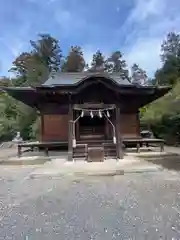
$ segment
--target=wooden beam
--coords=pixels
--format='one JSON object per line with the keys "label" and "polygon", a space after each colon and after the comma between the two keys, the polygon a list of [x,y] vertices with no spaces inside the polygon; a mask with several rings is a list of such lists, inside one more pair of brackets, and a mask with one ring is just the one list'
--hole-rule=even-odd
{"label": "wooden beam", "polygon": [[43,141],[44,137],[44,115],[41,111],[40,114],[40,139],[38,140]]}
{"label": "wooden beam", "polygon": [[72,161],[73,159],[73,152],[72,139],[72,135],[73,131],[72,127],[73,121],[73,109],[72,104],[69,104],[69,111],[68,115],[69,115],[68,132],[68,161]]}
{"label": "wooden beam", "polygon": [[123,159],[123,154],[122,141],[120,129],[120,110],[119,106],[116,106],[115,115],[115,121],[116,137],[116,146],[117,158],[119,159]]}
{"label": "wooden beam", "polygon": [[115,107],[115,105],[113,104],[95,103],[84,103],[82,104],[75,104],[74,107],[75,110],[88,109],[88,108],[93,109],[107,109],[105,108],[110,109],[114,109]]}

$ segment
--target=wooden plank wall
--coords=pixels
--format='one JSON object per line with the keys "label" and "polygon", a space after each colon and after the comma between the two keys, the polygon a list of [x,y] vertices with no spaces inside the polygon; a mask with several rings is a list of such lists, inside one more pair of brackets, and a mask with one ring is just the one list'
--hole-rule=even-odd
{"label": "wooden plank wall", "polygon": [[120,131],[123,138],[130,138],[139,137],[140,135],[140,126],[139,117],[138,113],[123,113],[121,114],[120,125]]}
{"label": "wooden plank wall", "polygon": [[[120,133],[123,138],[136,138],[140,136],[140,126],[139,117],[138,113],[121,113],[120,118]],[[106,138],[108,139],[112,139],[113,136],[113,132],[112,127],[108,121],[106,121]],[[114,115],[112,120],[111,118],[111,122],[112,121],[114,125],[115,123],[115,117]]]}
{"label": "wooden plank wall", "polygon": [[68,141],[68,114],[64,115],[46,114],[41,117],[43,118],[42,120],[43,128],[42,126],[41,140],[44,141]]}
{"label": "wooden plank wall", "polygon": [[[68,120],[69,122],[68,114],[51,114],[53,113],[47,114],[48,113],[41,115],[41,126],[42,124],[41,131],[41,141],[68,141]],[[139,118],[137,113],[121,113],[120,124],[120,133],[123,138],[135,138],[140,136],[140,127]],[[113,134],[112,133],[112,126],[108,123],[105,124],[109,125],[106,128],[107,139],[111,139]]]}

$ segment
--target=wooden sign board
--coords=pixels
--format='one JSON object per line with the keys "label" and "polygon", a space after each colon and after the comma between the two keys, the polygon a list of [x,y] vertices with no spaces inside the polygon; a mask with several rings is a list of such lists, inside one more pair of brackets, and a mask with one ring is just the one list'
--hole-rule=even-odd
{"label": "wooden sign board", "polygon": [[104,160],[104,148],[102,147],[89,147],[88,150],[88,162],[103,162]]}

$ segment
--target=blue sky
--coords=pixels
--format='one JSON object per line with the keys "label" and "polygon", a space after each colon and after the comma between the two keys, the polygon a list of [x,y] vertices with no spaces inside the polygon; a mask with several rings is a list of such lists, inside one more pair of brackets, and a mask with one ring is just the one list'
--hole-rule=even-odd
{"label": "blue sky", "polygon": [[99,48],[107,56],[114,50],[121,50],[125,59],[130,67],[135,61],[137,63],[148,72],[149,76],[153,76],[154,71],[161,65],[159,56],[160,52],[160,46],[164,38],[169,31],[180,31],[180,13],[179,15],[180,4],[180,0],[95,0],[4,0],[0,0],[0,29],[1,33],[0,38],[0,75],[4,76],[8,74],[8,69],[12,66],[12,62],[19,53],[30,48],[29,39],[36,40],[38,33],[48,33],[60,40],[60,45],[65,54],[71,45],[78,45],[82,46],[86,60],[89,62],[94,52]]}

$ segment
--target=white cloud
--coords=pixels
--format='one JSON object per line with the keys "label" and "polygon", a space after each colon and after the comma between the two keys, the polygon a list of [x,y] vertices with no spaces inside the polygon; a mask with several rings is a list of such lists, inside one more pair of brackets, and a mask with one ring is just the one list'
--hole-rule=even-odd
{"label": "white cloud", "polygon": [[135,6],[132,11],[128,18],[128,21],[131,22],[131,21],[140,22],[146,19],[150,16],[158,16],[163,13],[164,9],[164,5],[165,1],[161,0],[136,0],[135,5]]}
{"label": "white cloud", "polygon": [[24,46],[24,42],[19,39],[15,38],[8,39],[4,38],[0,38],[0,42],[2,47],[3,45],[3,50],[1,50],[2,56],[4,56],[0,62],[0,71],[1,75],[6,76],[7,74],[11,77],[15,75],[9,72],[7,73],[8,70],[12,67],[12,63],[17,56],[23,51]]}
{"label": "white cloud", "polygon": [[58,1],[56,0],[50,0],[47,2],[52,3]]}
{"label": "white cloud", "polygon": [[6,47],[11,53],[14,57],[17,57],[22,51],[24,47],[24,41],[23,41],[18,38],[13,38],[9,39],[5,38],[1,38],[0,40]]}
{"label": "white cloud", "polygon": [[14,56],[15,57],[17,57],[22,51],[24,46],[24,42],[20,41],[22,40],[16,39],[12,42],[14,43],[10,46],[9,47],[9,48]]}
{"label": "white cloud", "polygon": [[128,64],[129,68],[135,63],[139,64],[140,67],[147,71],[150,76],[152,76],[154,71],[161,66],[161,63],[159,57],[160,54],[161,40],[157,38],[158,39],[152,38],[154,39],[149,39],[141,38],[143,39],[138,39],[138,41],[129,49],[125,53],[125,58]]}
{"label": "white cloud", "polygon": [[84,52],[84,59],[85,59],[87,64],[90,65],[92,60],[92,57],[94,53],[94,51],[89,50],[85,49]]}
{"label": "white cloud", "polygon": [[146,70],[148,74],[152,77],[154,73],[161,65],[160,57],[160,53],[161,45],[163,40],[166,36],[168,32],[173,31],[180,31],[180,19],[179,15],[175,12],[173,7],[172,10],[169,6],[169,2],[165,0],[148,0],[150,1],[142,0],[136,0],[136,4],[131,13],[127,19],[121,30],[125,34],[127,35],[125,42],[124,52],[129,66],[133,64],[133,63],[137,63]]}
{"label": "white cloud", "polygon": [[92,60],[93,55],[98,49],[91,45],[84,45],[82,48],[84,54],[84,58],[87,64],[90,65]]}
{"label": "white cloud", "polygon": [[55,18],[58,23],[63,26],[68,26],[70,24],[71,20],[71,13],[69,11],[65,10],[61,11],[62,10],[56,10],[55,13]]}
{"label": "white cloud", "polygon": [[61,7],[59,9],[55,9],[54,12],[54,17],[55,21],[59,24],[60,27],[63,32],[63,36],[67,36],[72,35],[72,32],[75,32],[86,27],[87,25],[86,20],[80,16],[74,11],[70,11]]}

